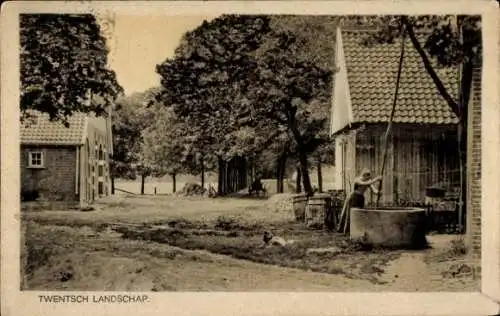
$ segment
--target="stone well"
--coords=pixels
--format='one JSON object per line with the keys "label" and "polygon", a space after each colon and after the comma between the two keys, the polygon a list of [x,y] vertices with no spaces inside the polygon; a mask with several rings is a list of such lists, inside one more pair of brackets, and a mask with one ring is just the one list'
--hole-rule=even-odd
{"label": "stone well", "polygon": [[418,248],[425,247],[427,243],[425,235],[426,233],[426,213],[424,209],[418,208],[390,207],[392,208],[367,209],[351,208],[350,231],[351,239],[361,240],[365,243],[376,246],[381,246],[397,248]]}

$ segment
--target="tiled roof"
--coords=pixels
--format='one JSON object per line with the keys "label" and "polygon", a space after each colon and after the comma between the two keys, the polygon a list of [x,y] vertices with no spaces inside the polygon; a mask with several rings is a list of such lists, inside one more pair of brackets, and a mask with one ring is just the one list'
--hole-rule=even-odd
{"label": "tiled roof", "polygon": [[[379,44],[369,47],[361,43],[369,31],[351,30],[343,30],[342,35],[352,107],[354,122],[371,123],[379,123],[388,122],[393,103],[401,46],[401,41],[396,39],[393,44]],[[405,53],[395,113],[393,121],[399,123],[442,124],[457,124],[458,120],[444,99],[438,92],[431,78],[425,69],[421,58],[412,45],[408,37],[405,43]],[[438,75],[451,95],[455,100],[458,92],[458,69],[452,68],[442,69],[437,69]]]}
{"label": "tiled roof", "polygon": [[64,124],[58,121],[50,121],[48,115],[37,112],[33,112],[29,115],[34,119],[29,119],[25,122],[21,123],[20,133],[21,137],[21,144],[44,145],[75,145],[82,144],[83,134],[85,131],[85,125],[87,121],[87,117],[82,113],[76,113],[68,119],[69,127],[65,127]]}

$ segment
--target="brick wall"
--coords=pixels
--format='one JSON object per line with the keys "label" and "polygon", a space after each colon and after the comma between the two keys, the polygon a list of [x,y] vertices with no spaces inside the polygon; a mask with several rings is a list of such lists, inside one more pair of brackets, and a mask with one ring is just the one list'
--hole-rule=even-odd
{"label": "brick wall", "polygon": [[481,68],[476,68],[474,74],[471,99],[469,104],[468,137],[468,151],[467,155],[468,159],[467,168],[468,195],[467,200],[467,236],[469,248],[471,252],[472,257],[476,258],[480,258],[481,252]]}
{"label": "brick wall", "polygon": [[[40,196],[38,200],[47,201],[73,201],[77,200],[77,196],[75,192],[76,147],[48,147],[22,146],[21,151],[21,190],[38,190]],[[28,168],[29,151],[42,151],[44,154],[44,168]]]}

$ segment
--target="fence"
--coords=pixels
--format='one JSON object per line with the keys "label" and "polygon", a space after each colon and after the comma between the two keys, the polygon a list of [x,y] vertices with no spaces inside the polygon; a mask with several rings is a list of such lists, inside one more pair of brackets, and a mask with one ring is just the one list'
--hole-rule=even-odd
{"label": "fence", "polygon": [[[427,226],[428,230],[439,233],[455,234],[456,233],[464,233],[465,224],[465,215],[462,221],[463,225],[460,228],[458,218],[459,214],[458,210],[459,204],[454,201],[447,201],[431,203],[427,203],[418,201],[409,201],[401,200],[395,203],[387,203],[383,206],[392,207],[400,207],[404,208],[411,207],[422,208],[426,210]],[[332,198],[331,206],[333,211],[336,215],[338,217],[343,206],[346,196],[345,191],[341,190],[329,190],[328,192]]]}

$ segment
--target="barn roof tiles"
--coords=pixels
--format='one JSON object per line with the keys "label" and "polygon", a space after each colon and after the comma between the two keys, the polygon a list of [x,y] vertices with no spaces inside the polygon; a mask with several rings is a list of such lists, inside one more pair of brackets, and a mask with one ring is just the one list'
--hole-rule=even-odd
{"label": "barn roof tiles", "polygon": [[48,115],[37,112],[31,112],[30,114],[31,118],[21,124],[20,130],[21,140],[21,144],[26,145],[78,145],[83,144],[83,136],[85,132],[85,128],[87,123],[87,118],[85,114],[81,113],[76,113],[68,118],[69,127],[58,121],[50,121]]}
{"label": "barn roof tiles", "polygon": [[[342,30],[343,46],[352,105],[353,117],[354,122],[369,123],[379,123],[388,122],[392,107],[401,47],[401,42],[397,39],[391,44],[378,44],[372,47],[363,44],[363,39],[371,32],[364,30]],[[420,56],[407,37],[405,44],[405,53],[396,108],[393,122],[402,123],[435,124],[455,124],[459,121],[444,99],[438,92],[431,78],[425,69]],[[455,100],[458,92],[458,68],[441,68],[436,71],[445,86]]]}

